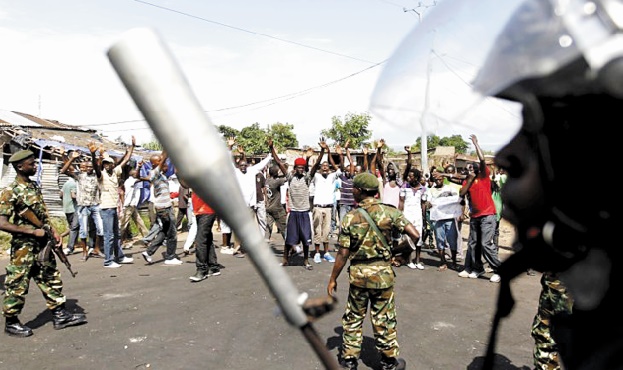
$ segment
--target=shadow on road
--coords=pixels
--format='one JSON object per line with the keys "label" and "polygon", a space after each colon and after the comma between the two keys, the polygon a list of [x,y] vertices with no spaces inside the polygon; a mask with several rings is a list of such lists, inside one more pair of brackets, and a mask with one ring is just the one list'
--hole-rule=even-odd
{"label": "shadow on road", "polygon": [[[530,367],[524,366],[519,367],[512,364],[510,360],[506,357],[502,355],[496,354],[494,356],[494,369],[499,370],[530,370]],[[483,367],[485,358],[484,356],[480,356],[473,359],[471,363],[467,366],[466,370],[481,370]]]}

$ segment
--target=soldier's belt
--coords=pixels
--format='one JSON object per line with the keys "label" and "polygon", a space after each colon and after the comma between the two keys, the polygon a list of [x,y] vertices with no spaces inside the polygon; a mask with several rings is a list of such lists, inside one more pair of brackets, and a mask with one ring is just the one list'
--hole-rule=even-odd
{"label": "soldier's belt", "polygon": [[373,258],[375,259],[357,260],[351,260],[350,263],[352,265],[365,265],[384,266],[389,266],[391,265],[390,261],[388,261],[383,258]]}

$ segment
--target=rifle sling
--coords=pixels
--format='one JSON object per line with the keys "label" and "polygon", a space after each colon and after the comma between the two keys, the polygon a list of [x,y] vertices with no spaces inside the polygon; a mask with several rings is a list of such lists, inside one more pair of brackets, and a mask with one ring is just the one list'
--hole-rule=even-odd
{"label": "rifle sling", "polygon": [[389,250],[391,251],[391,249],[388,244],[386,240],[386,239],[382,233],[378,228],[376,224],[372,219],[366,210],[361,207],[357,208],[357,209],[363,216],[369,224],[372,229],[377,235],[377,236],[385,247]]}

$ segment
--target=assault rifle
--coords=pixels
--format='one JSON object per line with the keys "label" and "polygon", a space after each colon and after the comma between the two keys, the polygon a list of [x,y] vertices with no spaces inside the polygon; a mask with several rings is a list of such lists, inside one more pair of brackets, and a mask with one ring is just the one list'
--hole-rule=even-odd
{"label": "assault rifle", "polygon": [[46,234],[47,240],[45,247],[40,252],[38,256],[38,262],[47,262],[50,258],[50,252],[53,251],[58,257],[61,262],[63,262],[73,277],[75,277],[77,273],[73,272],[69,261],[67,257],[64,253],[61,247],[57,246],[56,240],[51,226],[47,224],[43,224],[36,215],[30,208],[27,208],[20,212],[18,216],[25,218],[36,227],[44,230]]}

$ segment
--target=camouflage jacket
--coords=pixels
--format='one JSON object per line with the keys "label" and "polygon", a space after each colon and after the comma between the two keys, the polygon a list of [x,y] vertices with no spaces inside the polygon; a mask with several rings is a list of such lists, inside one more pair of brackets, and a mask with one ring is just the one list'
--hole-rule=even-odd
{"label": "camouflage jacket", "polygon": [[12,223],[18,226],[30,226],[35,227],[25,218],[19,216],[19,213],[29,207],[44,225],[49,223],[48,212],[44,202],[40,187],[34,181],[24,181],[16,177],[14,181],[1,191],[0,196],[0,215],[5,216],[10,220],[13,217]]}
{"label": "camouflage jacket", "polygon": [[[375,289],[383,289],[393,286],[395,274],[391,266],[391,253],[390,246],[385,246],[360,212],[356,209],[348,213],[342,222],[342,229],[338,242],[341,248],[347,248],[351,251],[349,258],[351,262],[349,269],[350,283],[359,287]],[[358,204],[359,207],[365,209],[385,237],[386,241],[391,241],[392,230],[396,230],[401,233],[410,224],[401,211],[390,205],[382,204],[379,200],[372,198],[366,198]]]}

